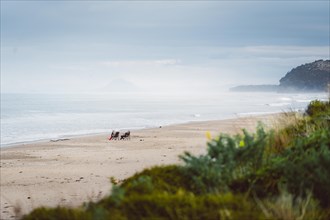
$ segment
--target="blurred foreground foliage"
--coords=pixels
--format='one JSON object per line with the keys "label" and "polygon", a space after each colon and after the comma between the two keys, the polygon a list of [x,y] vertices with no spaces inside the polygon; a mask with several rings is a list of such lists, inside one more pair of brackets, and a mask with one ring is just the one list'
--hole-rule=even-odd
{"label": "blurred foreground foliage", "polygon": [[96,202],[90,202],[79,208],[68,208],[64,207],[50,208],[37,208],[22,219],[155,219],[295,219],[330,219],[330,102],[313,101],[308,106],[304,117],[296,119],[294,123],[281,129],[266,131],[261,124],[257,127],[256,132],[252,134],[243,129],[243,134],[232,136],[222,134],[208,143],[207,153],[196,157],[187,152],[179,157],[185,162],[181,165],[159,166],[144,170],[125,180],[119,185],[112,179],[113,186],[111,195]]}

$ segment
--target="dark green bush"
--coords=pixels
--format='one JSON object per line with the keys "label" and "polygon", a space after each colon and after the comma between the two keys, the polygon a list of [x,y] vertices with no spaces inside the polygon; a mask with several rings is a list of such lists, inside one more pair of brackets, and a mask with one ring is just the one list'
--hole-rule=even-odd
{"label": "dark green bush", "polygon": [[324,102],[317,100],[313,100],[308,106],[306,110],[306,114],[312,117],[315,117],[321,115],[328,114],[329,117],[330,112],[329,114],[330,106],[330,102]]}
{"label": "dark green bush", "polygon": [[200,196],[197,196],[192,193],[183,191],[178,191],[176,194],[162,193],[142,195],[136,195],[128,197],[126,201],[122,204],[122,211],[127,214],[127,219],[188,219],[186,220],[194,219],[198,220],[201,219],[263,219],[263,214],[251,203],[241,196],[234,196],[230,194],[222,195],[212,194]]}
{"label": "dark green bush", "polygon": [[189,190],[191,185],[190,180],[183,175],[182,168],[177,165],[170,165],[166,166],[158,166],[148,169],[143,170],[142,172],[138,173],[127,179],[123,182],[121,186],[129,193],[140,193],[139,190],[135,186],[137,181],[141,181],[140,177],[141,178],[150,177],[150,183],[153,187],[153,191],[166,191],[170,193],[175,193],[181,188]]}
{"label": "dark green bush", "polygon": [[197,193],[210,193],[227,192],[229,189],[232,182],[246,178],[250,178],[260,170],[264,166],[268,163],[268,157],[266,152],[270,144],[269,145],[271,135],[266,133],[261,125],[259,125],[256,134],[250,134],[245,130],[243,130],[243,136],[237,135],[233,137],[226,135],[220,135],[219,140],[214,140],[208,143],[208,150],[206,155],[202,155],[197,157],[187,153],[180,158],[185,162],[185,164],[182,169],[186,178],[191,178],[192,184],[192,190]]}
{"label": "dark green bush", "polygon": [[57,219],[66,220],[70,220],[74,219],[79,220],[77,219],[85,220],[89,220],[93,219],[93,215],[90,213],[88,213],[81,209],[72,209],[63,207],[51,208],[47,208],[41,207],[43,208],[38,208],[34,210],[28,215],[25,216],[21,219],[26,220],[59,220]]}
{"label": "dark green bush", "polygon": [[289,191],[295,195],[304,195],[308,191],[312,191],[315,197],[320,201],[322,206],[330,207],[330,130],[320,130],[311,134],[310,136],[302,138],[296,140],[292,147],[288,148],[283,154],[284,161],[277,164],[275,170],[282,171],[283,179],[286,183]]}

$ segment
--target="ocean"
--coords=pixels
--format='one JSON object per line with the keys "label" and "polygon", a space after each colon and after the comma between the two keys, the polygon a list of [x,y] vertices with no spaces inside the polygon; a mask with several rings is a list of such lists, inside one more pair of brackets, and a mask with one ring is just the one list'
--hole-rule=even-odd
{"label": "ocean", "polygon": [[186,95],[161,95],[151,94],[147,95],[125,94],[81,94],[77,95],[21,94],[1,94],[1,147],[41,140],[45,140],[100,133],[109,133],[113,130],[131,130],[145,128],[149,128],[194,121],[216,120],[251,115],[304,110],[310,101],[316,99],[327,100],[327,93],[284,94],[280,93],[243,93],[225,92],[220,94]]}

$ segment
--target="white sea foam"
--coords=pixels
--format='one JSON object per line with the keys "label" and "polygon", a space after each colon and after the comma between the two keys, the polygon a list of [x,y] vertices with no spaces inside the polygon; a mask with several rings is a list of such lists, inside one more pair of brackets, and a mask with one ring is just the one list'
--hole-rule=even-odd
{"label": "white sea foam", "polygon": [[267,105],[271,106],[275,106],[273,107],[277,106],[275,107],[286,106],[291,105],[291,103],[287,102],[284,102],[280,103],[271,103]]}
{"label": "white sea foam", "polygon": [[280,98],[279,99],[279,100],[284,101],[292,101],[292,98],[286,97],[282,97]]}

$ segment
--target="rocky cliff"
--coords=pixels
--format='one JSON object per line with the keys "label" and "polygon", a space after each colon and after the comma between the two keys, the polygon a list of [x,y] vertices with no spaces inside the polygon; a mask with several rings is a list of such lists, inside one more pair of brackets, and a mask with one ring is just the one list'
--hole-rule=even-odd
{"label": "rocky cliff", "polygon": [[326,91],[329,83],[330,85],[330,60],[317,60],[317,61],[298,66],[287,73],[284,77],[280,79],[279,92],[301,91]]}

